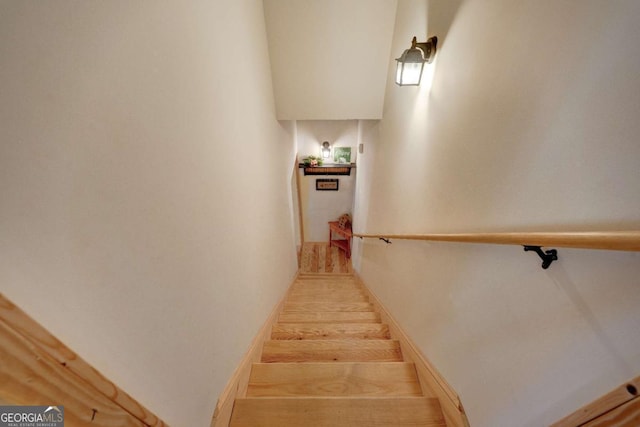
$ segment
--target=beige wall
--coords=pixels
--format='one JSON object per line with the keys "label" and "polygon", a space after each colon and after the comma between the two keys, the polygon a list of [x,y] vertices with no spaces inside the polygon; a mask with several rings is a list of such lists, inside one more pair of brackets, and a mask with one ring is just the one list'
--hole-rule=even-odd
{"label": "beige wall", "polygon": [[62,0],[53,2],[28,1],[0,2],[0,283],[0,290],[115,382],[173,426],[207,426],[219,393],[267,316],[287,288],[296,268],[291,217],[290,181],[294,160],[292,127],[275,119],[262,1],[256,1],[80,2]]}
{"label": "beige wall", "polygon": [[[432,84],[401,89],[388,80],[383,121],[364,129],[365,151],[359,158],[355,224],[364,224],[364,232],[431,232],[640,228],[640,119],[640,59],[638,52],[640,4],[633,1],[608,2],[605,8],[601,1],[474,1],[456,2],[399,0],[390,66],[394,68],[393,58],[408,47],[411,37],[440,36],[439,51],[430,71]],[[559,250],[560,261],[543,271],[538,258],[520,247],[400,242],[387,246],[380,242],[356,240],[356,261],[362,275],[429,358],[460,393],[473,427],[547,425],[640,373],[640,344],[636,338],[640,322],[640,254],[602,251]]]}

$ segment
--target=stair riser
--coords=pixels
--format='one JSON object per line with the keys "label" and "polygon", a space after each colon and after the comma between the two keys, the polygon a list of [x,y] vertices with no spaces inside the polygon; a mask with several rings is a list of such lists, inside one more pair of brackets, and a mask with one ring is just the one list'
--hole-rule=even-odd
{"label": "stair riser", "polygon": [[293,302],[285,304],[283,312],[360,312],[373,311],[373,304],[361,302],[351,303],[329,303],[307,302],[308,303],[300,302]]}
{"label": "stair riser", "polygon": [[261,360],[264,363],[289,362],[398,362],[403,361],[399,343],[393,340],[347,340],[301,341],[273,340],[264,342],[263,352]]}
{"label": "stair riser", "polygon": [[293,303],[319,302],[330,303],[355,302],[368,303],[369,301],[365,295],[353,293],[352,294],[336,293],[292,293],[286,302]]}
{"label": "stair riser", "polygon": [[301,284],[292,286],[291,289],[293,291],[303,291],[326,292],[344,291],[355,292],[363,292],[362,287],[348,283],[342,285],[332,284],[310,283]]}
{"label": "stair riser", "polygon": [[302,288],[293,288],[289,296],[289,298],[300,295],[308,295],[327,296],[338,295],[344,298],[352,296],[367,296],[365,292],[361,290],[356,288],[346,289],[330,289],[332,288],[324,289]]}
{"label": "stair riser", "polygon": [[380,314],[373,312],[329,312],[307,313],[283,313],[279,317],[279,322],[282,323],[380,323]]}
{"label": "stair riser", "polygon": [[357,283],[357,281],[352,274],[347,273],[341,274],[331,273],[326,274],[305,274],[299,275],[295,282],[296,283],[311,283],[315,282],[336,283]]}
{"label": "stair riser", "polygon": [[277,324],[272,328],[271,339],[276,340],[301,340],[308,339],[312,340],[331,339],[390,339],[390,334],[388,326],[381,324],[372,323],[368,324],[326,324],[324,327],[323,324]]}
{"label": "stair riser", "polygon": [[343,399],[321,398],[251,398],[237,399],[230,425],[232,427],[316,427],[339,426],[362,427],[391,426],[413,426],[446,427],[439,402],[435,399],[416,397],[401,397],[399,398],[353,398]]}

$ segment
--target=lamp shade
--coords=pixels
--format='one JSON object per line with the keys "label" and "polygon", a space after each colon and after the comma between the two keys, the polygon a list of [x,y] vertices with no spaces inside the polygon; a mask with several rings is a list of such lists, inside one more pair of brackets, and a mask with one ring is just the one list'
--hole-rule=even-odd
{"label": "lamp shade", "polygon": [[329,142],[328,141],[324,141],[322,145],[322,150],[321,148],[322,156],[323,158],[328,159],[330,156],[331,151]]}
{"label": "lamp shade", "polygon": [[404,51],[404,52],[400,57],[396,59],[397,63],[396,76],[396,83],[401,86],[412,85],[418,85],[419,86],[425,61],[422,50],[418,48],[412,48]]}

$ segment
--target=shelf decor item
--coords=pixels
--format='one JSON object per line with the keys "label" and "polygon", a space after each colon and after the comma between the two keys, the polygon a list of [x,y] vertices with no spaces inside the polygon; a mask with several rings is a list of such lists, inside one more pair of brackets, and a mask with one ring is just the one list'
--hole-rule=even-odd
{"label": "shelf decor item", "polygon": [[351,163],[351,147],[334,147],[334,162],[343,164],[347,163]]}
{"label": "shelf decor item", "polygon": [[322,166],[324,160],[320,157],[311,155],[303,159],[302,160],[302,164],[303,163],[305,167],[313,167]]}

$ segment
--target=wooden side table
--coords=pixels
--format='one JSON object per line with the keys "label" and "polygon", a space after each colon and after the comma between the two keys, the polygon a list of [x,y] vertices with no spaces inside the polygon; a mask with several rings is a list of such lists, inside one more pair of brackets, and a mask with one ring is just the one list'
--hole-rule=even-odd
{"label": "wooden side table", "polygon": [[[340,228],[337,221],[333,221],[329,223],[329,247],[335,246],[345,251],[346,255],[346,258],[350,258],[351,252],[350,248],[351,244],[352,232],[351,226],[344,228]],[[344,239],[333,239],[333,232],[339,236],[344,237]]]}

